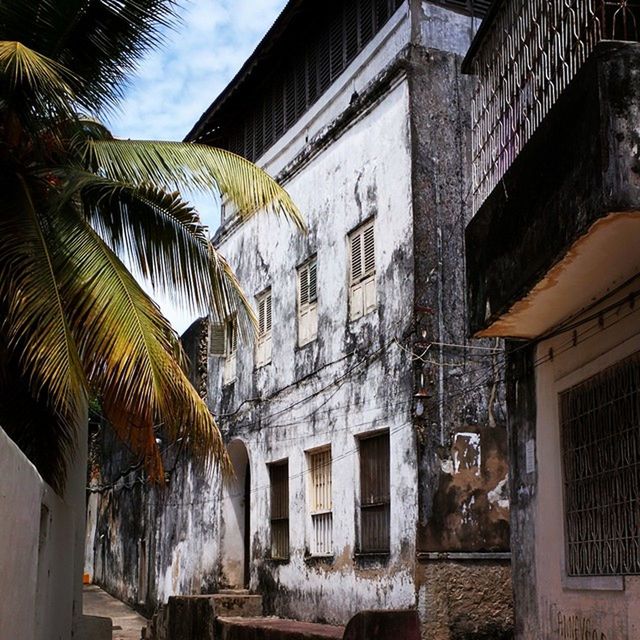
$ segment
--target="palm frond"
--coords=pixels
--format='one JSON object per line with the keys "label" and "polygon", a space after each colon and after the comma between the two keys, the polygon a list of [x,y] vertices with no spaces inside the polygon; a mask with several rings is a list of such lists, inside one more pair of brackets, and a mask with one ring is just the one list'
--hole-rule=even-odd
{"label": "palm frond", "polygon": [[[52,254],[57,242],[52,236],[48,220],[38,209],[37,190],[18,175],[15,180],[3,184],[4,209],[0,221],[0,301],[4,310],[2,326],[3,341],[36,400],[44,400],[59,419],[61,428],[68,442],[74,442],[75,432],[83,417],[84,401],[86,397],[86,382],[76,345],[66,319],[64,302],[60,292]],[[66,456],[71,455],[71,449],[66,446]]]}
{"label": "palm frond", "polygon": [[158,481],[162,479],[162,465],[154,425],[162,425],[163,432],[173,441],[180,437],[185,438],[196,459],[210,465],[217,462],[227,467],[225,448],[213,417],[189,381],[180,363],[183,357],[178,338],[156,305],[143,291],[124,265],[83,218],[69,208],[59,217],[65,221],[60,233],[65,239],[64,250],[58,257],[60,267],[66,264],[60,287],[69,303],[71,327],[92,385],[99,395],[104,412],[118,434],[145,463],[150,476]]}
{"label": "palm frond", "polygon": [[16,41],[0,41],[0,88],[4,99],[10,102],[17,102],[17,106],[22,110],[34,112],[40,117],[74,117],[74,83],[79,85],[79,80],[67,69],[58,63]]}
{"label": "palm frond", "polygon": [[228,151],[200,144],[173,142],[135,141],[129,140],[95,141],[88,140],[86,162],[111,179],[135,184],[152,183],[168,191],[189,189],[206,193],[214,189],[229,198],[236,206],[240,215],[245,219],[261,211],[271,212],[283,216],[300,230],[306,229],[302,215],[287,192],[274,181],[266,172],[247,160]]}
{"label": "palm frond", "polygon": [[237,314],[243,334],[248,335],[257,324],[254,312],[230,266],[210,242],[196,210],[181,199],[177,192],[170,193],[150,185],[135,186],[101,177],[88,172],[76,171],[67,173],[67,185],[62,196],[61,206],[77,195],[82,202],[88,219],[103,239],[125,262],[133,267],[154,289],[170,299],[177,305],[200,315],[211,314],[217,322],[233,314]]}
{"label": "palm frond", "polygon": [[55,0],[2,0],[2,37],[19,41],[66,66],[84,80],[77,93],[80,104],[91,110],[113,108],[123,96],[129,76],[146,53],[162,44],[163,34],[177,22],[177,3],[172,0]]}

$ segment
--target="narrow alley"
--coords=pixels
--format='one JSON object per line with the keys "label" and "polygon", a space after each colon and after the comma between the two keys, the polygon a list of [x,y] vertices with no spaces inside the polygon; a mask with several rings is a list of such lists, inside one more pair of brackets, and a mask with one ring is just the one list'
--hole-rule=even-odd
{"label": "narrow alley", "polygon": [[142,628],[146,626],[148,621],[128,606],[94,585],[86,585],[83,591],[83,611],[85,615],[111,618],[113,626],[113,640],[140,640]]}

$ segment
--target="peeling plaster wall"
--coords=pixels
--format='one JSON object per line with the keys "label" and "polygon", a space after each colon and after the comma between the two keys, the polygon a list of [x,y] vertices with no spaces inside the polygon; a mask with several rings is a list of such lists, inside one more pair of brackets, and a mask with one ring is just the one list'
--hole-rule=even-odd
{"label": "peeling plaster wall", "polygon": [[[92,440],[88,531],[85,563],[94,582],[124,601],[148,614],[172,595],[190,593],[207,593],[216,591],[219,571],[219,501],[221,481],[217,473],[207,475],[203,470],[193,467],[180,443],[173,445],[160,444],[168,482],[166,487],[155,487],[146,483],[143,470],[118,441],[108,424],[101,424]],[[197,389],[204,389],[203,370],[206,366],[207,322],[197,321],[182,337],[184,349],[190,361],[190,376]]]}
{"label": "peeling plaster wall", "polygon": [[[239,438],[246,444],[251,462],[251,494],[252,586],[264,594],[267,611],[299,618],[343,622],[361,608],[408,607],[414,603],[412,568],[415,546],[416,496],[415,441],[411,421],[412,374],[407,355],[393,340],[401,340],[411,325],[413,286],[411,263],[411,200],[407,81],[400,75],[386,95],[327,148],[308,163],[285,185],[306,217],[310,232],[304,236],[270,218],[257,218],[222,240],[221,249],[233,266],[250,297],[271,286],[273,301],[273,352],[271,364],[254,371],[254,354],[251,344],[239,345],[237,381],[223,388],[222,401],[216,409],[228,439]],[[383,428],[391,432],[391,554],[387,560],[355,559],[356,538],[358,467],[356,435]],[[327,444],[332,444],[334,561],[325,562],[308,560],[310,526],[307,511],[305,451]],[[348,232],[375,215],[378,304],[375,311],[354,322],[348,322]],[[284,564],[269,560],[269,481],[267,463],[289,458],[291,559]],[[318,275],[318,337],[312,344],[297,348],[296,267],[317,253]],[[221,384],[221,359],[213,357],[210,366],[210,398]],[[232,420],[223,416],[238,411]]]}

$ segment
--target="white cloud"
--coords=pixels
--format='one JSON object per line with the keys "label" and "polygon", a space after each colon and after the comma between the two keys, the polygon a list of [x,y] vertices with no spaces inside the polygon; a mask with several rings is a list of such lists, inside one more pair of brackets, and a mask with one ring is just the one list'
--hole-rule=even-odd
{"label": "white cloud", "polygon": [[[240,68],[286,4],[286,0],[184,0],[181,14],[182,24],[167,33],[167,44],[162,50],[151,54],[142,64],[128,91],[119,113],[111,118],[109,123],[114,134],[126,138],[169,140],[181,140]],[[202,196],[194,199],[204,221],[213,231],[218,223],[218,208],[215,198]],[[195,318],[165,301],[157,300],[177,331],[183,332]]]}

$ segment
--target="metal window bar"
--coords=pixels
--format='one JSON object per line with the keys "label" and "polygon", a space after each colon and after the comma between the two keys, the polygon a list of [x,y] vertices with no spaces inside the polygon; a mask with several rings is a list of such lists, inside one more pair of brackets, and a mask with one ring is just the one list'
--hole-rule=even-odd
{"label": "metal window bar", "polygon": [[473,168],[472,172],[474,209],[478,209],[495,188],[569,83],[592,52],[597,43],[605,39],[639,41],[640,37],[640,0],[511,0],[504,1],[474,59],[473,68],[480,81],[472,102],[473,140]]}
{"label": "metal window bar", "polygon": [[332,529],[332,456],[330,448],[309,455],[311,506],[312,532],[312,554],[317,555],[328,555],[332,553],[333,546]]}
{"label": "metal window bar", "polygon": [[565,514],[567,574],[573,576],[640,575],[640,437],[640,354],[637,354],[560,394],[560,408]]}
{"label": "metal window bar", "polygon": [[360,440],[360,459],[361,519],[360,552],[387,552],[390,547],[390,458],[389,433],[385,433]]}

